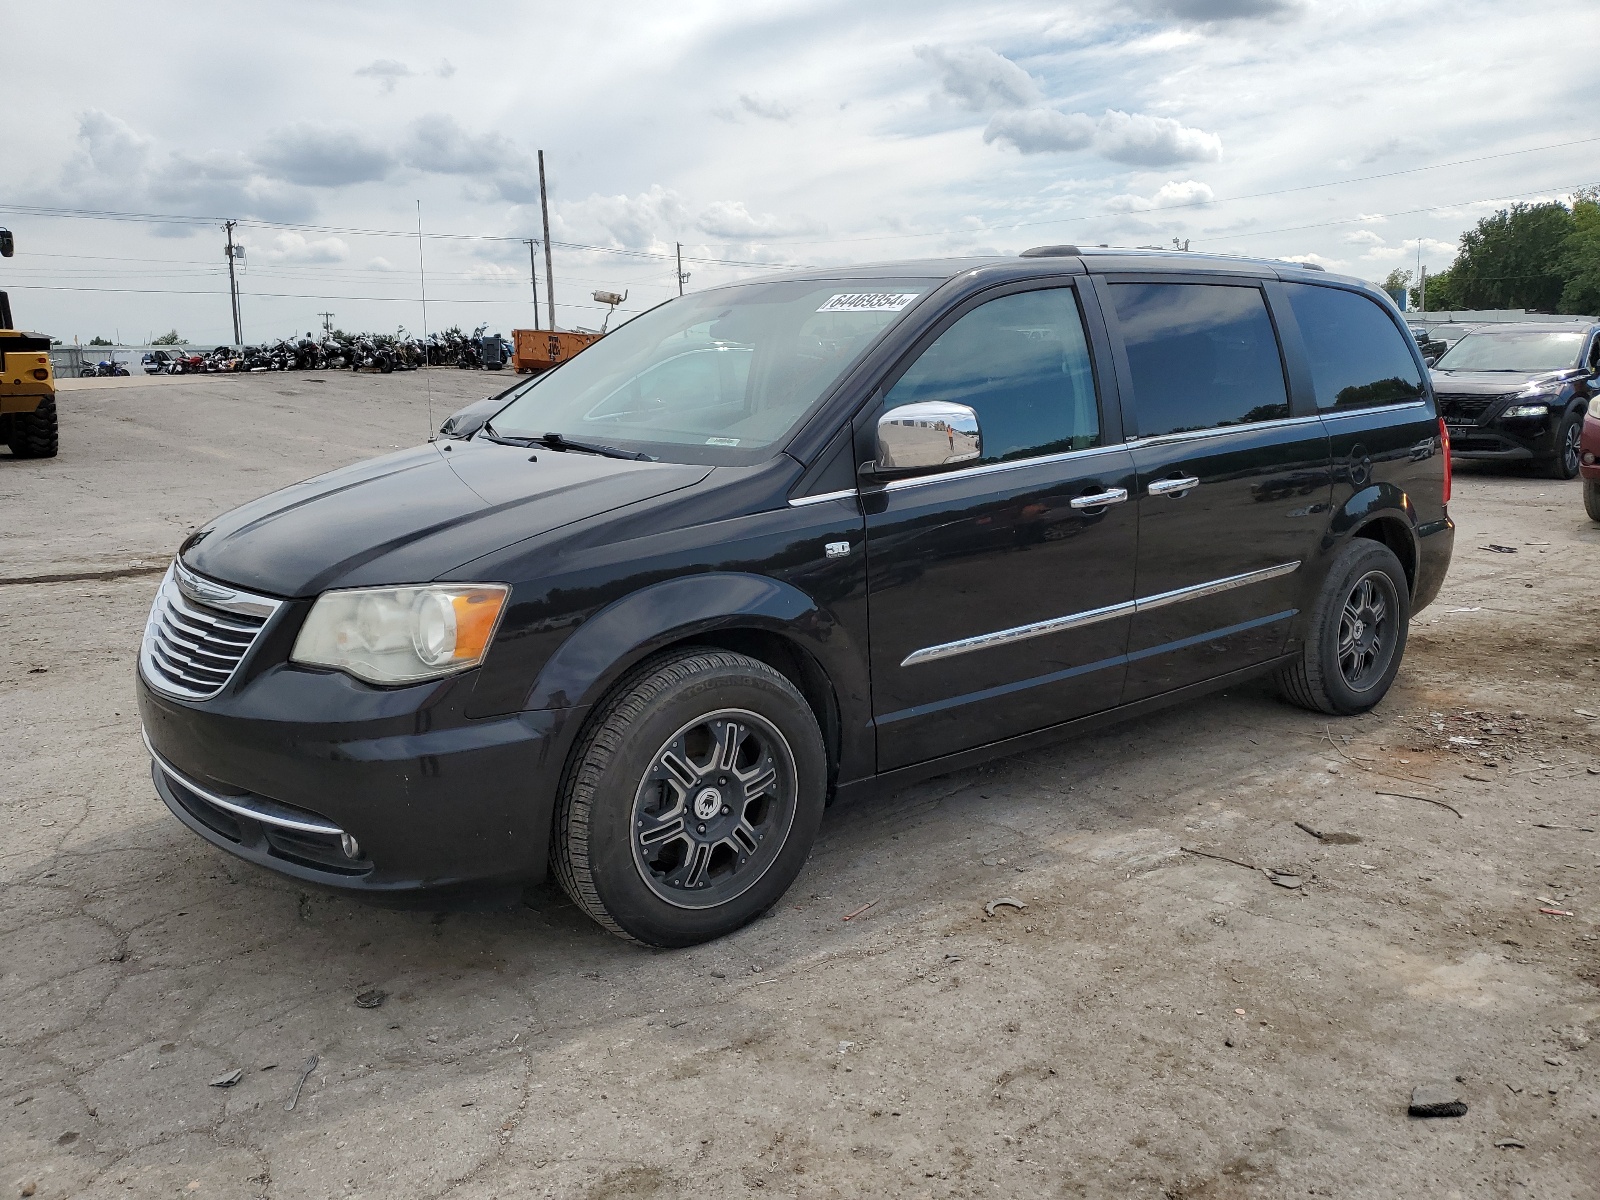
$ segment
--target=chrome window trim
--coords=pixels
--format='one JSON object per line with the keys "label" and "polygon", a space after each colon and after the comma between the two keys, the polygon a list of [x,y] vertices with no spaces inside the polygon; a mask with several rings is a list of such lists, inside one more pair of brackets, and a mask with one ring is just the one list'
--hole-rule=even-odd
{"label": "chrome window trim", "polygon": [[[965,478],[1040,465],[1046,465],[1109,452],[1125,450],[1125,446],[1119,444],[1092,447],[1055,454],[968,467],[945,471],[933,471],[927,474],[888,481],[884,486],[884,491],[897,491],[956,478]],[[860,489],[845,489],[816,495],[792,498],[787,501],[789,506],[795,507],[860,496]]]}
{"label": "chrome window trim", "polygon": [[1076,628],[1125,615],[1147,611],[1194,599],[1207,597],[1294,573],[1302,564],[1296,561],[1185,587],[1109,606],[992,632],[924,648],[913,652],[900,662],[901,667],[927,662]]}
{"label": "chrome window trim", "polygon": [[1125,445],[1129,447],[1156,446],[1209,438],[1235,433],[1313,424],[1322,419],[1320,414],[1305,416],[1296,416],[1232,425],[1217,426],[1202,430],[1188,431],[1143,437],[1136,436],[1125,439]]}
{"label": "chrome window trim", "polygon": [[224,797],[198,784],[175,768],[154,750],[147,733],[141,726],[141,735],[146,749],[159,769],[207,803],[236,815],[265,824],[298,832],[336,836],[343,836],[344,830],[328,821],[314,817],[310,814],[300,815],[263,797],[251,797],[252,803],[246,803],[243,797]]}
{"label": "chrome window trim", "polygon": [[1345,418],[1370,414],[1400,411],[1415,408],[1427,408],[1426,398],[1394,404],[1350,409],[1338,409],[1332,408],[1319,412],[1321,418]]}
{"label": "chrome window trim", "polygon": [[800,507],[839,500],[856,498],[859,494],[857,488],[850,488],[830,492],[791,498],[787,501],[788,507]]}
{"label": "chrome window trim", "polygon": [[1041,465],[1047,465],[1084,457],[1124,450],[1123,445],[1106,445],[1028,458],[987,464],[888,481],[885,486],[885,491],[895,491],[956,478],[966,478]]}

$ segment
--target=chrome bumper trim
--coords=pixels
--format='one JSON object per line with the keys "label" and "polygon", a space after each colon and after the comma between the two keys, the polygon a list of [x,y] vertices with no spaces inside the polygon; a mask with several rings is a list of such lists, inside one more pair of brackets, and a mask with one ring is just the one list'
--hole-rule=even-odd
{"label": "chrome bumper trim", "polygon": [[176,782],[209,804],[238,816],[265,824],[302,833],[336,836],[343,836],[344,830],[340,827],[310,814],[299,812],[262,797],[225,797],[201,786],[175,768],[154,750],[147,733],[141,727],[141,734],[145,747],[156,765]]}

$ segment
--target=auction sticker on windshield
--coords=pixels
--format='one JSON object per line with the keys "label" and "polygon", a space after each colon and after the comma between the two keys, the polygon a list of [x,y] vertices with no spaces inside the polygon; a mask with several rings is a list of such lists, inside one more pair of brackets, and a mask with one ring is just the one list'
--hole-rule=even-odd
{"label": "auction sticker on windshield", "polygon": [[846,311],[887,312],[899,312],[917,299],[920,293],[863,293],[859,294],[837,294],[831,297],[815,311],[820,313]]}

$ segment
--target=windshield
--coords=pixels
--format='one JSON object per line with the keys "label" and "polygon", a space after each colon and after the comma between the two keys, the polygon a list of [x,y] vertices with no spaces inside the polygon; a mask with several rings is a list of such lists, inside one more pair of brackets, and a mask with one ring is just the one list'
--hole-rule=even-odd
{"label": "windshield", "polygon": [[492,418],[492,434],[504,438],[538,438],[547,433],[681,462],[744,463],[767,457],[879,335],[940,281],[934,280],[852,280],[844,281],[793,281],[738,285],[675,299],[633,319],[556,370],[511,393],[508,405]]}
{"label": "windshield", "polygon": [[1584,335],[1581,331],[1495,331],[1477,331],[1464,337],[1442,356],[1435,365],[1434,370],[1473,370],[1529,373],[1565,369],[1577,365]]}

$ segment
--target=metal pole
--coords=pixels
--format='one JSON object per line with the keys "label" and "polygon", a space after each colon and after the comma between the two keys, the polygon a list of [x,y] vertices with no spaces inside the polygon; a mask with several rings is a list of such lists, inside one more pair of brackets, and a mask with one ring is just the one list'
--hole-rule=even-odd
{"label": "metal pole", "polygon": [[1419,309],[1424,315],[1427,311],[1426,304],[1426,293],[1427,275],[1425,265],[1420,268],[1419,293]]}
{"label": "metal pole", "polygon": [[533,326],[536,330],[540,328],[536,262],[536,239],[527,239],[530,253],[530,282],[532,293],[534,316]]}
{"label": "metal pole", "polygon": [[235,247],[232,235],[236,222],[230,220],[225,223],[227,238],[227,246],[226,251],[228,263],[234,339],[235,343],[242,346],[243,343],[235,269]]}
{"label": "metal pole", "polygon": [[320,312],[315,314],[324,318],[325,335],[331,336],[331,322],[332,318],[335,314],[331,312]]}
{"label": "metal pole", "polygon": [[682,266],[682,258],[681,253],[682,245],[679,241],[676,245],[677,274],[678,286],[678,293],[681,297],[684,293],[683,289],[684,285],[684,278]]}
{"label": "metal pole", "polygon": [[557,328],[553,281],[553,266],[543,150],[539,150],[538,155],[540,190],[546,264],[547,302],[551,330],[555,332]]}

